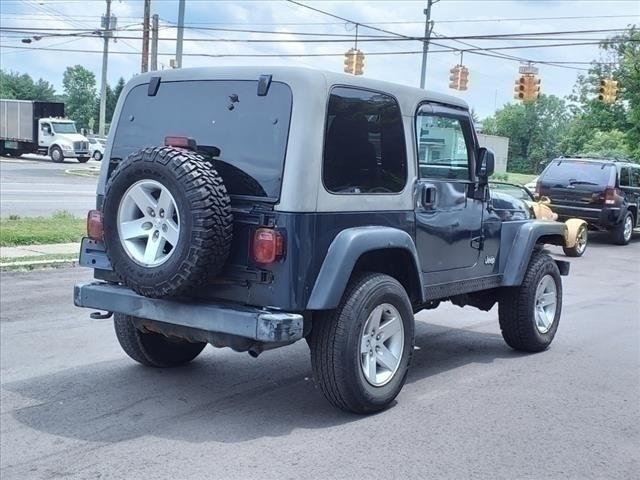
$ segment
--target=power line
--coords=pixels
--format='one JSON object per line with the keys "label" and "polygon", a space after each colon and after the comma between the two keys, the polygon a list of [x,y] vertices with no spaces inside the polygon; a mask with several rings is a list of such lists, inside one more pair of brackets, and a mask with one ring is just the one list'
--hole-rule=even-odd
{"label": "power line", "polygon": [[[209,53],[183,53],[184,56],[220,58],[229,57],[238,57],[242,58],[259,57],[273,58],[282,57],[343,57],[345,52],[336,52],[334,53],[308,53],[300,54],[296,53],[292,54],[280,53],[269,54],[255,53],[246,54],[228,53],[213,54]],[[103,53],[98,50],[72,49],[64,49],[45,47],[38,47],[0,44],[0,48],[18,49],[38,51],[54,51],[78,53]],[[410,51],[392,51],[370,52],[366,54],[369,56],[406,55],[421,54],[423,50],[414,50]],[[613,62],[562,62],[538,61],[532,60],[532,63],[541,64],[610,64]],[[109,54],[137,55],[137,52],[123,51],[114,51]],[[439,50],[430,50],[431,53],[452,53],[451,48]],[[158,55],[165,56],[171,56],[175,54],[167,52],[168,53],[159,52]],[[497,56],[487,52],[478,52],[490,56]]]}

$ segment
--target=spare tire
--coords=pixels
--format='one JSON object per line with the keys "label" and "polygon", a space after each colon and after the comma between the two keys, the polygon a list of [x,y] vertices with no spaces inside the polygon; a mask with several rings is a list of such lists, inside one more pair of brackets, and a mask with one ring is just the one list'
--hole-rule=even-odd
{"label": "spare tire", "polygon": [[207,279],[219,273],[229,254],[232,236],[232,220],[230,200],[222,178],[205,158],[191,151],[170,147],[155,147],[144,149],[130,155],[117,166],[107,184],[103,206],[104,238],[107,254],[114,270],[130,288],[142,295],[155,298],[180,295],[203,284]]}

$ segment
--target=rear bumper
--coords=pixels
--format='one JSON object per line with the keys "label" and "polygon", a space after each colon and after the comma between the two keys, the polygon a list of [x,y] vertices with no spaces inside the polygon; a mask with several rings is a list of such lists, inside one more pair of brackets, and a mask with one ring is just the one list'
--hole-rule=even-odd
{"label": "rear bumper", "polygon": [[120,313],[177,326],[200,330],[206,332],[228,334],[265,343],[281,343],[297,341],[303,337],[303,315],[240,306],[191,300],[187,301],[148,298],[137,294],[127,287],[103,282],[77,283],[74,288],[74,302],[76,306]]}
{"label": "rear bumper", "polygon": [[565,221],[571,218],[578,218],[584,220],[591,225],[602,228],[610,228],[621,222],[621,209],[617,207],[594,208],[571,206],[555,204],[548,205],[553,211],[558,214],[558,220]]}

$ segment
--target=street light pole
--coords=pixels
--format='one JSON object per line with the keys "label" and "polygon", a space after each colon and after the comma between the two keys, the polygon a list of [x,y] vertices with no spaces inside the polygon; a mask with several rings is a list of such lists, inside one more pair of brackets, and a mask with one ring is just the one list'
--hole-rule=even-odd
{"label": "street light pole", "polygon": [[421,69],[420,88],[424,88],[425,86],[427,59],[430,38],[433,27],[433,23],[431,20],[431,6],[439,0],[427,0],[427,8],[422,12],[426,15],[425,24],[425,31],[423,45],[422,64]]}
{"label": "street light pole", "polygon": [[106,108],[106,97],[107,75],[109,40],[111,33],[111,0],[106,0],[106,12],[105,19],[103,23],[103,56],[102,61],[101,84],[99,119],[99,135],[104,136],[105,134]]}
{"label": "street light pole", "polygon": [[181,68],[182,66],[183,41],[184,31],[185,2],[186,0],[179,0],[178,26],[177,33],[176,56],[176,68]]}

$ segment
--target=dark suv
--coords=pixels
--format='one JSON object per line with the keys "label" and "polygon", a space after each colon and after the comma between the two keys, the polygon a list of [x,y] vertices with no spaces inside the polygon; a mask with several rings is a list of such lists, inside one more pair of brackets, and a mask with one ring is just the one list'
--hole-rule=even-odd
{"label": "dark suv", "polygon": [[600,158],[562,157],[552,160],[540,176],[536,188],[536,193],[540,196],[545,196],[551,199],[551,207],[558,215],[560,220],[566,220],[573,217],[587,221],[591,229],[609,231],[613,242],[620,245],[627,245],[631,239],[633,229],[639,225],[640,187],[640,165],[614,159]]}
{"label": "dark suv", "polygon": [[498,303],[497,318],[506,343],[514,349],[536,352],[546,349],[555,337],[562,309],[562,281],[570,265],[545,253],[544,244],[564,245],[566,226],[559,222],[534,220],[527,212],[507,216],[490,205],[488,179],[494,169],[494,154],[479,146],[467,104],[456,98],[406,86],[309,69],[282,67],[234,67],[172,70],[137,76],[124,89],[117,104],[98,183],[97,210],[91,211],[79,263],[95,268],[95,282],[75,285],[75,304],[108,312],[93,314],[93,318],[114,318],[116,334],[124,351],[137,362],[151,367],[171,367],[192,361],[207,344],[257,354],[304,339],[309,343],[314,379],[329,401],[338,408],[361,413],[377,411],[389,405],[403,386],[414,350],[414,313],[446,302],[488,310]]}

